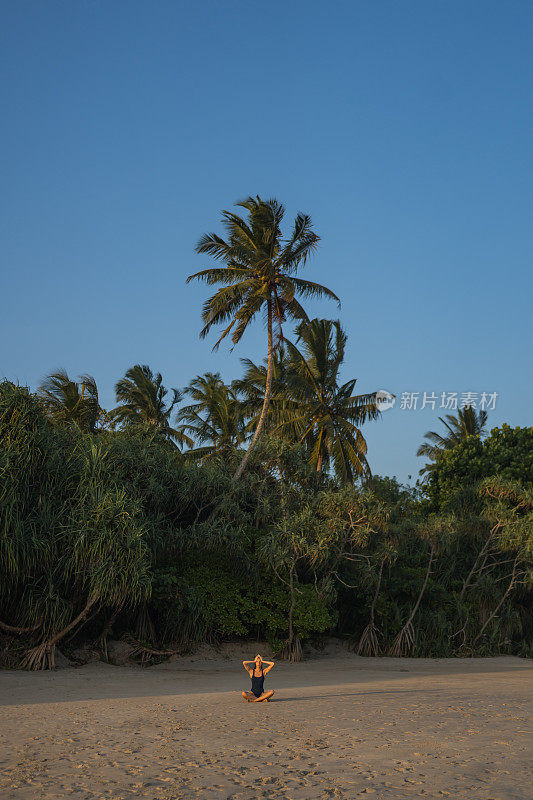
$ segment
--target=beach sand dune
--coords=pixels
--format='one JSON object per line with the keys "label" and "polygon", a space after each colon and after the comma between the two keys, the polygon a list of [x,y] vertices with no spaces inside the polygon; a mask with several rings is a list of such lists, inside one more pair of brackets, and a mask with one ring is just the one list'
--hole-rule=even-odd
{"label": "beach sand dune", "polygon": [[366,797],[384,800],[407,798],[446,798],[470,800],[531,800],[531,695],[533,664],[519,658],[461,659],[366,659],[349,656],[316,658],[296,665],[278,663],[266,682],[277,691],[273,703],[247,704],[239,696],[249,682],[239,662],[184,659],[146,669],[95,664],[48,673],[0,672],[0,797],[4,800],[89,800],[139,798],[160,799],[305,800]]}

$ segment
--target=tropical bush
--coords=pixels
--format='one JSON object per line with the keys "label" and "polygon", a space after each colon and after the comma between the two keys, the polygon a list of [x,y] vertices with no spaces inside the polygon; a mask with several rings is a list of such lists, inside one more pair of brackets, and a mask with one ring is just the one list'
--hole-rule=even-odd
{"label": "tropical bush", "polygon": [[257,445],[245,473],[236,481],[233,476],[243,454],[226,442],[223,457],[189,459],[154,424],[139,423],[88,431],[74,420],[51,419],[39,396],[8,382],[0,383],[0,629],[4,663],[36,668],[53,668],[55,649],[87,641],[104,650],[107,636],[127,636],[149,655],[231,638],[266,638],[279,654],[299,659],[304,642],[326,634],[341,636],[362,655],[378,654],[439,656],[506,653],[531,655],[531,570],[533,551],[533,488],[530,453],[533,429],[496,428],[484,442],[471,437],[438,455],[428,481],[415,490],[378,475],[358,484],[341,484],[309,462],[305,445],[267,435]]}

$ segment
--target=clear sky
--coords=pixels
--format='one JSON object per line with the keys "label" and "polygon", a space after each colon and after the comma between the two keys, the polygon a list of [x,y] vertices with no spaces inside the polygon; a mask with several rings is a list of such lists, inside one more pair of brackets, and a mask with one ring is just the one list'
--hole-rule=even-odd
{"label": "clear sky", "polygon": [[208,264],[193,251],[201,233],[219,229],[220,210],[249,195],[275,196],[286,205],[289,220],[299,211],[309,212],[323,241],[304,274],[332,288],[342,299],[341,312],[327,300],[309,308],[312,315],[340,318],[349,336],[344,378],[357,377],[360,392],[385,389],[399,396],[395,408],[364,428],[372,470],[405,480],[422,466],[415,453],[425,431],[439,427],[440,408],[411,411],[398,407],[402,392],[498,392],[490,424],[531,425],[533,386],[531,351],[532,262],[533,4],[528,0],[352,0],[345,2],[224,0],[4,0],[0,12],[1,203],[0,374],[35,388],[46,373],[62,365],[73,376],[89,371],[98,381],[103,407],[114,407],[114,383],[133,363],[146,363],[163,374],[167,386],[183,387],[196,373],[219,370],[228,382],[240,373],[240,357],[263,358],[266,337],[260,319],[235,350],[210,351],[215,339],[199,340],[200,312],[208,287],[184,284],[186,276]]}

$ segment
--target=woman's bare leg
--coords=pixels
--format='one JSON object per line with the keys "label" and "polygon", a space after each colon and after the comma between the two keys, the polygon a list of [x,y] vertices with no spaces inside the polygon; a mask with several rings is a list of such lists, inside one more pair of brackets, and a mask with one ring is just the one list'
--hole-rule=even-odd
{"label": "woman's bare leg", "polygon": [[247,692],[243,691],[241,692],[243,699],[244,699],[249,702],[251,702],[255,700],[256,699],[255,694],[254,696],[252,692]]}
{"label": "woman's bare leg", "polygon": [[265,692],[257,698],[254,698],[253,702],[267,701],[274,695],[274,691],[272,690],[267,691],[269,692]]}

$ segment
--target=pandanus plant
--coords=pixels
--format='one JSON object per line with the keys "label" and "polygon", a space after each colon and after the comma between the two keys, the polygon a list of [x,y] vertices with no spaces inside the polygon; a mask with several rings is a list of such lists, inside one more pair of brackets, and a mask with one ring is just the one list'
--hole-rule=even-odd
{"label": "pandanus plant", "polygon": [[484,503],[484,515],[491,527],[486,543],[497,544],[497,552],[482,548],[483,557],[478,556],[474,565],[467,579],[471,588],[476,574],[478,582],[483,576],[496,570],[500,572],[510,570],[507,574],[501,575],[505,590],[496,604],[489,613],[472,641],[472,646],[475,647],[497,616],[508,597],[520,586],[531,583],[533,559],[533,491],[517,482],[496,477],[483,480],[477,490]]}
{"label": "pandanus plant", "polygon": [[378,656],[380,652],[379,639],[379,631],[375,623],[375,609],[381,586],[383,570],[385,562],[385,557],[379,561],[379,570],[377,575],[377,579],[370,610],[369,620],[360,638],[356,651],[357,655],[368,656]]}
{"label": "pandanus plant", "polygon": [[283,651],[283,657],[292,662],[300,661],[302,657],[302,645],[294,624],[294,617],[297,594],[301,592],[298,585],[300,569],[304,571],[318,564],[322,557],[320,538],[316,536],[316,516],[310,506],[290,514],[286,508],[286,501],[283,497],[284,490],[282,487],[282,512],[280,521],[262,538],[259,553],[260,559],[270,566],[278,579],[289,588],[289,605],[287,617],[287,637]]}
{"label": "pandanus plant", "polygon": [[[38,635],[38,644],[26,653],[21,666],[34,670],[54,668],[56,645],[69,634],[80,629],[89,619],[103,608],[120,608],[127,599],[134,604],[148,598],[150,590],[150,571],[145,529],[139,519],[139,508],[120,487],[114,485],[102,491],[102,475],[105,469],[106,451],[101,445],[91,443],[84,453],[80,464],[74,465],[65,464],[65,469],[81,468],[79,491],[55,539],[57,549],[55,574],[40,579],[44,588],[34,610],[42,617]],[[62,614],[49,613],[54,604],[62,606]],[[66,605],[61,597],[68,597],[69,601]],[[71,598],[77,598],[77,604],[72,603]]]}
{"label": "pandanus plant", "polygon": [[414,604],[409,614],[408,618],[395,638],[388,654],[395,657],[407,656],[411,655],[415,647],[416,641],[416,633],[413,623],[428,585],[433,566],[437,558],[441,546],[453,527],[452,521],[444,517],[431,516],[418,524],[414,533],[421,545],[425,544],[429,550],[427,563],[423,581]]}
{"label": "pandanus plant", "polygon": [[22,664],[30,669],[54,668],[56,646],[67,637],[79,631],[89,618],[104,608],[112,609],[126,602],[134,605],[148,597],[150,590],[150,563],[145,530],[138,503],[113,481],[112,471],[107,471],[108,452],[94,437],[83,436],[74,426],[51,428],[37,399],[26,390],[4,381],[0,386],[0,483],[2,490],[0,509],[0,607],[2,611],[2,630],[9,634],[25,636],[34,645],[26,653]]}

